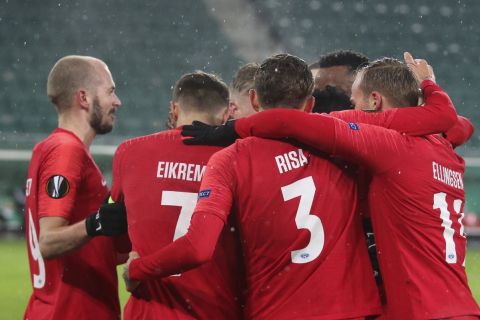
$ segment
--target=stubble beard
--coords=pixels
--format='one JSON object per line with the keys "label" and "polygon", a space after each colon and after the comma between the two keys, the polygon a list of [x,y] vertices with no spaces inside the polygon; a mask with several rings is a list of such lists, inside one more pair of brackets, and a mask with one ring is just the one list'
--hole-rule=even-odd
{"label": "stubble beard", "polygon": [[103,114],[97,96],[93,101],[93,111],[90,118],[90,125],[95,132],[100,135],[105,134],[106,134],[112,131],[113,127],[113,123],[104,123],[104,118],[109,114],[105,115]]}

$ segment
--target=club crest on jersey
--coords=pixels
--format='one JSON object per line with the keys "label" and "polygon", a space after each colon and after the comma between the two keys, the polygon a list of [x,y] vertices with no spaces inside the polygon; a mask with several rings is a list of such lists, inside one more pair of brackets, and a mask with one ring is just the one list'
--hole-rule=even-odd
{"label": "club crest on jersey", "polygon": [[46,191],[47,193],[51,198],[58,199],[62,198],[68,194],[69,190],[69,185],[68,180],[64,177],[60,175],[56,175],[49,178],[46,185]]}
{"label": "club crest on jersey", "polygon": [[360,128],[358,124],[351,122],[348,123],[348,124],[350,128],[350,129],[355,130],[359,130]]}
{"label": "club crest on jersey", "polygon": [[205,190],[201,190],[198,194],[198,199],[208,198],[210,196],[211,190],[212,189],[209,189]]}

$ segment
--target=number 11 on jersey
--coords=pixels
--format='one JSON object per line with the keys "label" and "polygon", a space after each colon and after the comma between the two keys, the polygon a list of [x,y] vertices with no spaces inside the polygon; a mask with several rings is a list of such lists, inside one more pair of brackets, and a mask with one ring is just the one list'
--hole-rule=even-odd
{"label": "number 11 on jersey", "polygon": [[[445,242],[445,261],[450,264],[457,263],[457,252],[456,245],[454,241],[454,237],[455,231],[452,226],[451,214],[448,208],[448,204],[446,200],[446,193],[442,192],[434,194],[433,205],[433,209],[439,209],[442,222],[441,226],[444,228],[443,235]],[[459,215],[458,222],[460,226],[459,235],[465,238],[463,222],[464,214],[461,210],[462,200],[456,199],[453,203],[453,208],[456,214]],[[465,260],[462,265],[465,266]]]}

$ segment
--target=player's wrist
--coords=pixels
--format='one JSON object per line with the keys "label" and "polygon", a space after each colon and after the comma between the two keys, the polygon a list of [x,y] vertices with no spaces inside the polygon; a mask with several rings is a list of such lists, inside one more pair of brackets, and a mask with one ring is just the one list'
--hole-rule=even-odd
{"label": "player's wrist", "polygon": [[93,237],[101,235],[108,236],[115,236],[123,234],[127,232],[127,226],[126,211],[125,207],[123,203],[104,203],[98,210],[97,212],[92,214],[88,217],[85,220],[86,231],[88,235]]}
{"label": "player's wrist", "polygon": [[430,85],[436,85],[435,80],[434,82],[433,78],[423,78],[421,82],[421,86],[422,90],[426,87]]}
{"label": "player's wrist", "polygon": [[232,120],[227,121],[224,126],[225,128],[224,134],[226,141],[230,144],[234,143],[236,139],[240,138],[240,136],[238,133],[236,128],[236,124],[239,120],[232,119]]}
{"label": "player's wrist", "polygon": [[126,269],[126,274],[130,282],[131,281],[141,281],[141,273],[140,269],[141,261],[142,258],[136,258],[138,259],[131,260],[129,264],[128,269]]}
{"label": "player's wrist", "polygon": [[244,138],[250,136],[249,130],[250,124],[248,117],[244,118],[241,118],[233,121],[232,125],[234,133],[240,138]]}
{"label": "player's wrist", "polygon": [[433,80],[425,79],[427,80],[423,80],[420,85],[421,89],[424,94],[425,95],[430,93],[438,89],[439,87]]}
{"label": "player's wrist", "polygon": [[101,235],[101,223],[99,217],[99,212],[95,212],[89,216],[85,219],[85,224],[86,232],[88,236],[93,237],[100,235]]}

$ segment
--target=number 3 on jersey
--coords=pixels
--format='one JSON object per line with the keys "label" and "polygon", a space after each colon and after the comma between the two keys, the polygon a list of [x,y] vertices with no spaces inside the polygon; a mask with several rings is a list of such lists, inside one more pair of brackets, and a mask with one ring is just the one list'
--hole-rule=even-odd
{"label": "number 3 on jersey", "polygon": [[281,188],[284,201],[288,201],[297,197],[300,197],[300,202],[296,214],[295,221],[298,229],[306,229],[310,231],[311,236],[310,241],[306,247],[302,249],[291,251],[291,258],[293,263],[301,264],[311,262],[319,256],[324,246],[324,230],[323,225],[319,217],[311,214],[311,210],[316,189],[313,178],[309,176]]}

